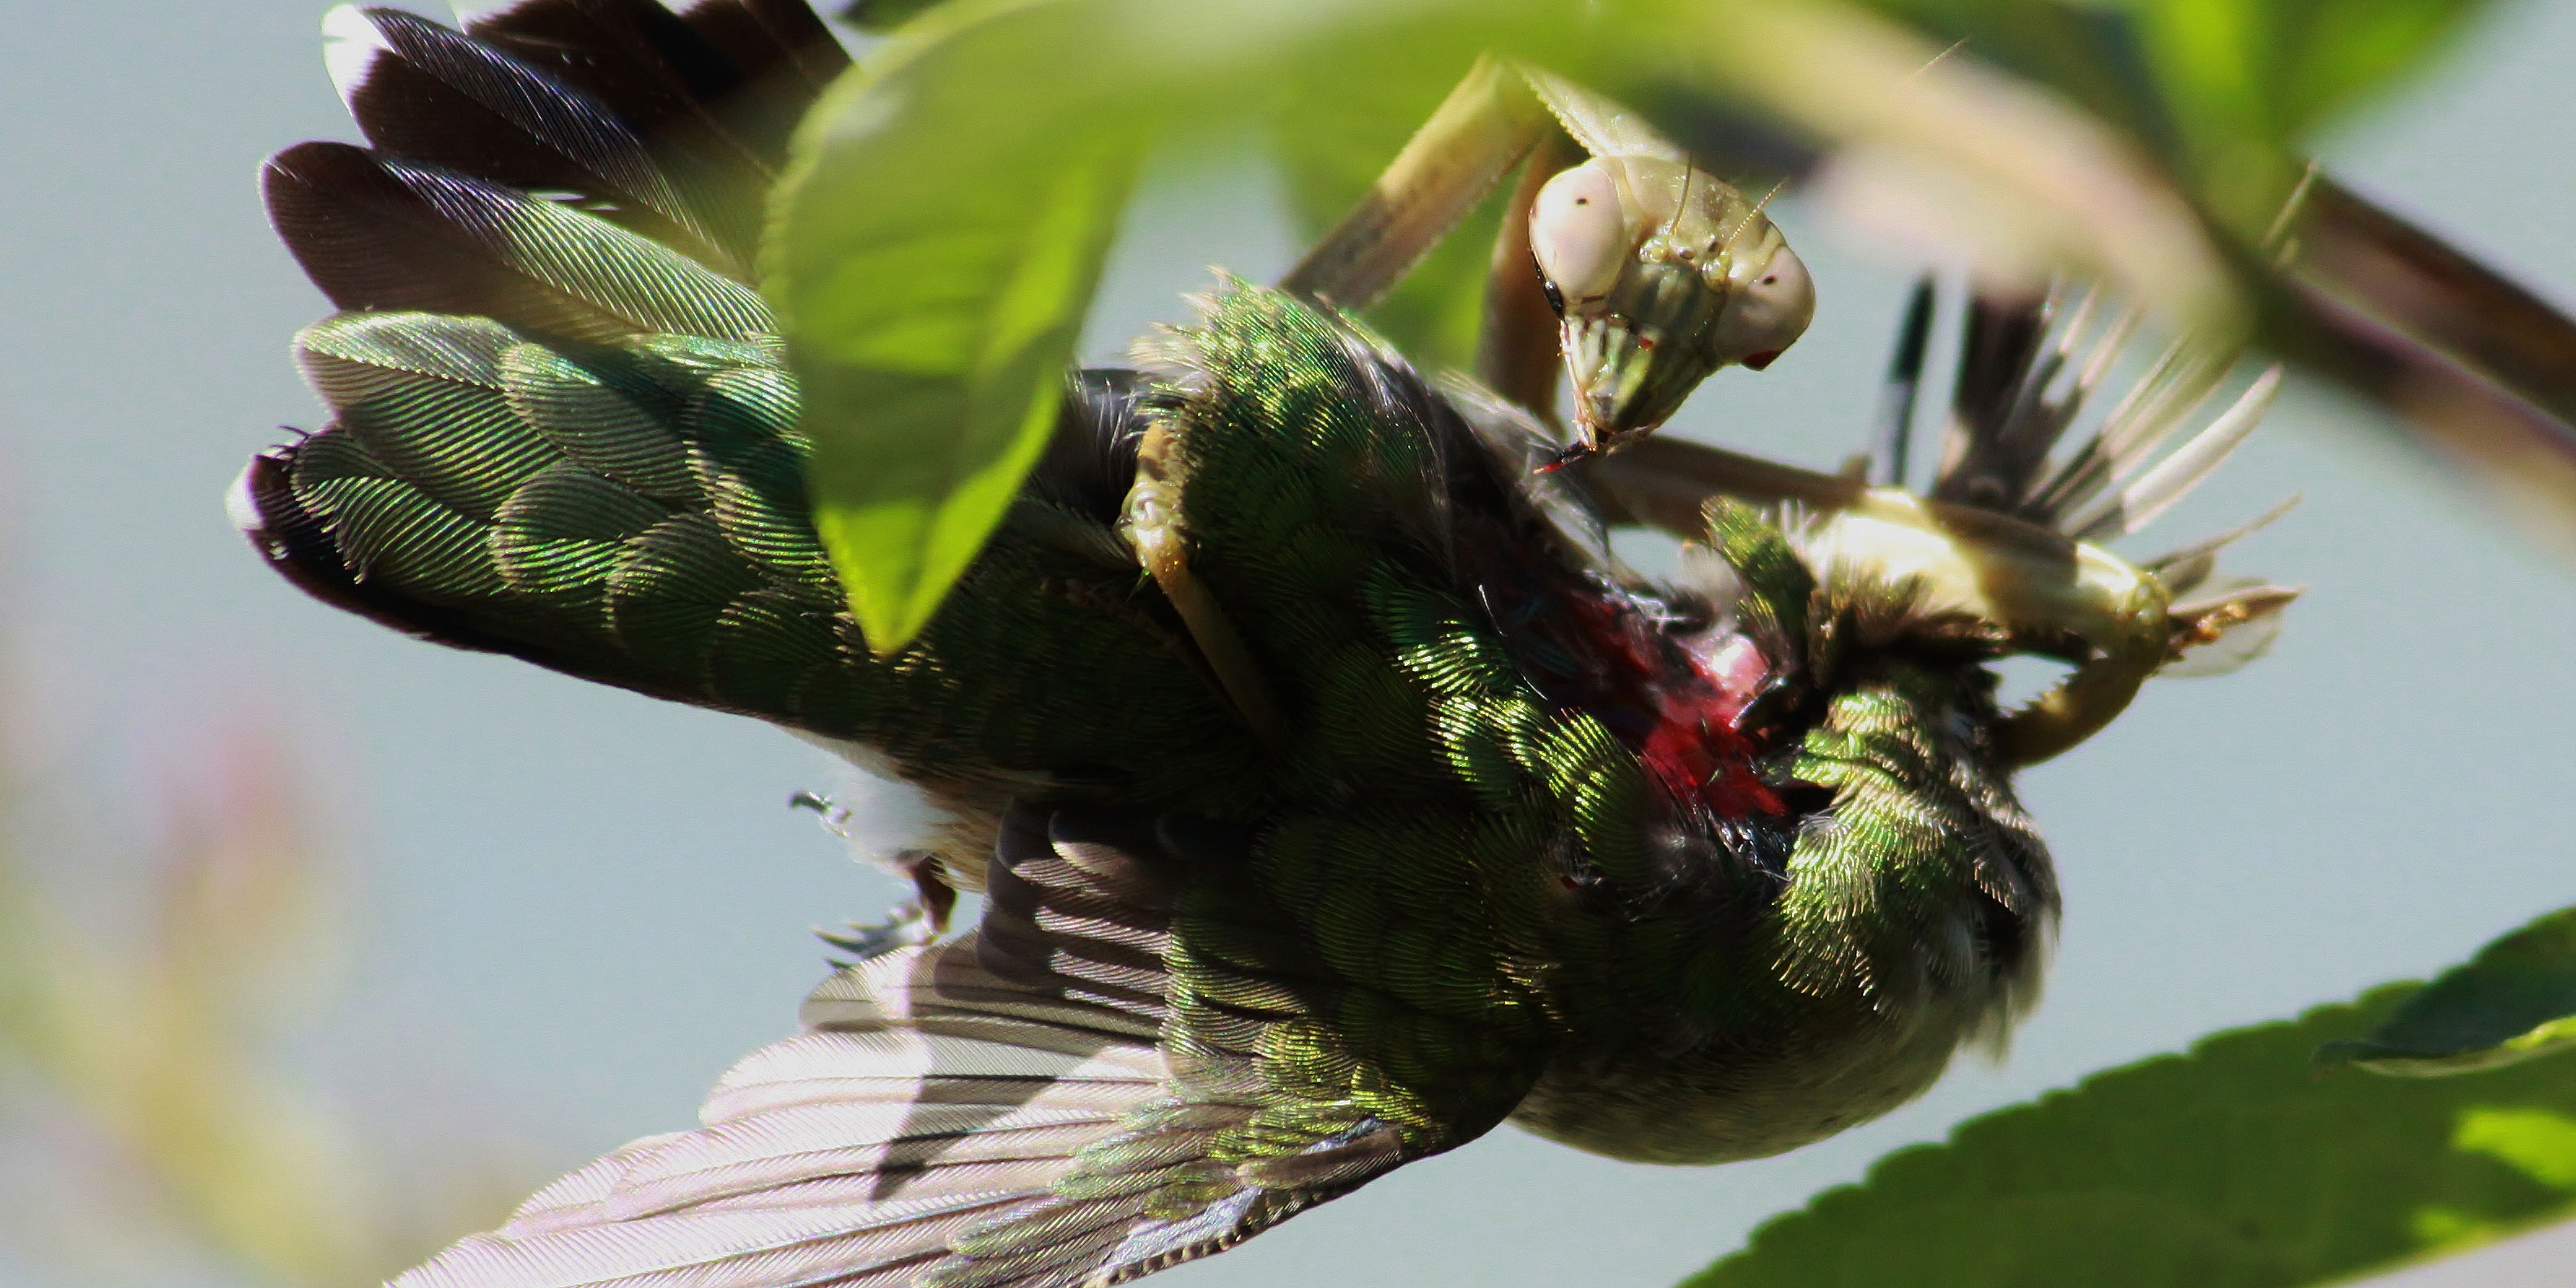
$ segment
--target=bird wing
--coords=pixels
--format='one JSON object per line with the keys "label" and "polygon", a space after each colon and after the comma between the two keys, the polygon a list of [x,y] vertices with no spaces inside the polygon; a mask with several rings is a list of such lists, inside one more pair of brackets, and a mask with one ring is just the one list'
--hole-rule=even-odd
{"label": "bird wing", "polygon": [[747,277],[760,229],[762,195],[784,162],[788,132],[822,86],[848,64],[848,57],[804,0],[701,0],[676,12],[650,0],[524,0],[451,29],[397,8],[343,4],[324,21],[329,69],[349,109],[374,148],[526,190],[566,193],[606,219],[673,245],[736,277]]}
{"label": "bird wing", "polygon": [[[695,1288],[773,1288],[793,1284],[1018,1288],[1114,1283],[1223,1249],[1403,1163],[1480,1135],[1520,1096],[1523,1078],[1500,1104],[1393,1081],[1388,1061],[1318,1061],[1310,1023],[1325,1004],[1347,1021],[1356,989],[1257,939],[1260,927],[1228,924],[1233,896],[1208,897],[1199,878],[1216,850],[1249,843],[1235,830],[1114,810],[1014,808],[1004,820],[987,910],[976,932],[956,942],[894,951],[840,970],[806,1001],[802,1034],[757,1052],[727,1073],[705,1105],[700,1129],[638,1140],[545,1188],[498,1230],[466,1238],[396,1281],[397,1288],[619,1288],[686,1283]],[[1388,1113],[1351,1087],[1403,1098],[1415,1111]]]}
{"label": "bird wing", "polygon": [[[995,538],[916,649],[880,661],[853,623],[811,518],[800,399],[768,306],[744,279],[744,219],[783,156],[785,125],[846,60],[803,0],[704,0],[672,10],[650,0],[526,0],[452,30],[396,9],[343,7],[328,19],[333,74],[374,148],[308,142],[272,159],[263,180],[274,225],[339,313],[299,336],[298,356],[334,417],[326,428],[255,459],[235,494],[235,515],[276,569],[323,601],[443,644],[511,654],[596,681],[761,718],[885,754],[914,779],[1005,787],[1106,763],[1170,804],[1203,805],[1213,764],[1251,773],[1252,753],[1115,530],[1146,383],[1127,372],[1077,372],[1052,446]],[[1061,681],[1065,659],[1080,658],[1081,685]]]}
{"label": "bird wing", "polygon": [[[282,156],[274,171],[302,217],[279,221],[345,311],[302,332],[298,356],[333,417],[323,429],[254,458],[234,492],[234,516],[274,568],[322,601],[434,642],[518,656],[577,676],[882,749],[910,772],[940,779],[1041,774],[1063,765],[1107,764],[1194,783],[1207,764],[1249,764],[1248,742],[1180,645],[1114,527],[1141,383],[1126,372],[1078,373],[1048,458],[938,620],[904,659],[879,661],[854,623],[811,519],[798,394],[752,292],[686,258],[594,217],[466,176],[320,143]],[[1149,756],[1154,748],[1202,750],[1199,759]],[[1064,683],[1062,663],[1076,656],[1083,683]]]}
{"label": "bird wing", "polygon": [[806,1283],[907,1284],[948,1256],[950,1239],[981,1222],[1026,1206],[1072,1170],[1081,1149],[1117,1132],[1123,1117],[1161,1095],[1166,1077],[1151,1024],[1106,1008],[1049,999],[978,969],[973,941],[898,950],[832,976],[807,1002],[808,1031],[754,1053],[725,1075],[703,1108],[701,1128],[637,1140],[538,1192],[501,1229],[468,1237],[396,1281],[398,1288],[687,1284],[733,1288]]}

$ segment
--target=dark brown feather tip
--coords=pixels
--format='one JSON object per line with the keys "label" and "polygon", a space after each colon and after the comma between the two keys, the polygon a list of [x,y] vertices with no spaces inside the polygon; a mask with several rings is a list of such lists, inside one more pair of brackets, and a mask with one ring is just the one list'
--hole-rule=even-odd
{"label": "dark brown feather tip", "polygon": [[417,639],[472,651],[528,654],[527,647],[478,628],[458,614],[383,589],[368,581],[324,524],[294,494],[291,475],[301,443],[279,446],[254,457],[233,485],[226,502],[231,518],[271,567],[298,588],[322,602]]}

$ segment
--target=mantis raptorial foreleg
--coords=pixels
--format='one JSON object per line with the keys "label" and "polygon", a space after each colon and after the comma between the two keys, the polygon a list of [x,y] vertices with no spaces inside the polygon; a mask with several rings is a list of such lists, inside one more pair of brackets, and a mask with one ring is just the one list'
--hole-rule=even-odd
{"label": "mantis raptorial foreleg", "polygon": [[[1488,57],[1479,61],[1357,205],[1282,281],[1282,288],[1348,308],[1362,308],[1379,298],[1518,164],[1545,148],[1519,187],[1498,260],[1478,368],[1488,382],[1545,415],[1554,398],[1555,364],[1542,359],[1526,288],[1531,277],[1556,320],[1552,356],[1562,357],[1575,389],[1577,442],[1564,459],[1590,454],[1659,427],[1701,380],[1727,364],[1761,368],[1802,333],[1813,311],[1813,290],[1803,266],[1754,201],[1689,163],[1682,150],[1618,104],[1544,71]],[[1590,158],[1569,166],[1573,150],[1553,144],[1559,127]]]}
{"label": "mantis raptorial foreleg", "polygon": [[1525,158],[1550,127],[1547,113],[1518,69],[1489,55],[1480,59],[1358,202],[1278,283],[1281,289],[1359,311],[1372,305],[1475,208],[1494,185]]}

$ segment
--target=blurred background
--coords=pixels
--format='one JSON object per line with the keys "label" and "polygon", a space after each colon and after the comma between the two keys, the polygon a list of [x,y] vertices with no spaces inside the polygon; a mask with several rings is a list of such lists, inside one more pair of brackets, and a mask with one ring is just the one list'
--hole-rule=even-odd
{"label": "blurred background", "polygon": [[[307,601],[263,569],[223,517],[222,491],[248,455],[319,415],[287,359],[288,336],[326,309],[264,227],[252,175],[266,153],[304,138],[353,136],[320,65],[317,0],[183,5],[160,0],[8,5],[11,72],[0,91],[0,725],[0,1285],[363,1283],[496,1216],[532,1186],[631,1137],[690,1124],[699,1095],[734,1058],[791,1030],[796,1002],[824,971],[810,925],[877,917],[897,892],[786,800],[843,784],[821,755],[765,727],[580,684],[512,661],[429,648]],[[2242,546],[2233,567],[2309,588],[2273,656],[2232,677],[2155,684],[2108,734],[2024,780],[2059,860],[2068,908],[2048,999],[2000,1064],[1966,1063],[1920,1104],[1819,1146],[1767,1162],[1689,1171],[1611,1164],[1505,1130],[1158,1284],[1668,1284],[1890,1149],[2099,1069],[2447,965],[2537,912],[2575,902],[2576,572],[2366,423],[2373,411],[2300,385],[2221,477],[2149,535],[2173,545],[2302,493],[2300,509]],[[2430,74],[2344,126],[2324,151],[2344,179],[2567,306],[2576,303],[2576,4],[2504,3]],[[1816,327],[1767,374],[1728,371],[1673,430],[1828,468],[1860,443],[1911,266],[1788,199],[1774,207],[1820,282]],[[1269,278],[1297,249],[1272,179],[1257,161],[1169,157],[1129,223],[1085,344],[1106,359],[1225,269]],[[2406,1284],[2566,1284],[2576,1242],[2563,1231]]]}

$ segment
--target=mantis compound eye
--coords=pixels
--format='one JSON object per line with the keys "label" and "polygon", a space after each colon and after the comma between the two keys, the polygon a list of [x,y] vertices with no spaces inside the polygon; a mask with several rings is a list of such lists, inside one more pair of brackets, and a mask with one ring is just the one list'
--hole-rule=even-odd
{"label": "mantis compound eye", "polygon": [[1634,251],[1616,181],[1602,162],[1596,159],[1557,174],[1542,187],[1530,211],[1530,244],[1543,280],[1571,308],[1593,303],[1608,295]]}
{"label": "mantis compound eye", "polygon": [[1721,363],[1736,362],[1754,370],[1761,370],[1804,333],[1812,318],[1815,304],[1813,281],[1795,252],[1782,243],[1755,272],[1741,276],[1717,320],[1711,342]]}

